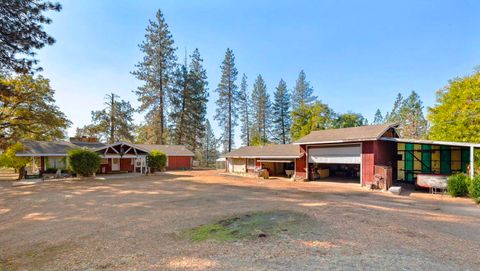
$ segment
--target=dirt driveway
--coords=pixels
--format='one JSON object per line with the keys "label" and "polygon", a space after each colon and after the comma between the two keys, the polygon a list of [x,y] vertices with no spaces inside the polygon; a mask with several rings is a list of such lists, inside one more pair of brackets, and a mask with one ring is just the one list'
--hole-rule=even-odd
{"label": "dirt driveway", "polygon": [[[80,181],[65,183],[48,183],[27,187],[12,187],[6,182],[0,182],[0,270],[206,270],[317,270],[322,269],[425,270],[478,270],[480,266],[480,209],[469,201],[427,196],[398,196],[366,191],[353,184],[313,183],[296,183],[219,175],[217,171],[186,171],[157,176],[101,181]],[[277,236],[251,240],[221,243],[213,241],[194,242],[180,238],[178,232],[236,214],[248,212],[282,210],[304,213],[315,221],[302,230],[300,235],[292,236],[287,233]]]}

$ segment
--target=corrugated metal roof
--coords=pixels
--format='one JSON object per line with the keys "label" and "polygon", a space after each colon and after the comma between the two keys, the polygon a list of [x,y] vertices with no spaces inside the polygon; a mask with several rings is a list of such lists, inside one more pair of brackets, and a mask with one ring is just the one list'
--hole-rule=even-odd
{"label": "corrugated metal roof", "polygon": [[299,145],[288,144],[284,145],[276,145],[254,146],[245,146],[238,149],[225,154],[224,156],[232,158],[236,157],[249,158],[295,158],[302,156]]}
{"label": "corrugated metal roof", "polygon": [[294,144],[304,144],[325,143],[348,142],[360,141],[373,140],[379,139],[388,129],[397,127],[397,124],[383,124],[381,125],[372,125],[355,127],[347,128],[331,129],[325,130],[313,131],[309,134],[294,142]]}

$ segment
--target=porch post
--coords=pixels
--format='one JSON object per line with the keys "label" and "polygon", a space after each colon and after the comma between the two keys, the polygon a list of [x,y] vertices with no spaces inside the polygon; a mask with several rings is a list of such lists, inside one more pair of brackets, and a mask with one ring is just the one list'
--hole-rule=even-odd
{"label": "porch post", "polygon": [[471,178],[475,177],[474,176],[474,146],[470,146],[470,171],[469,173]]}

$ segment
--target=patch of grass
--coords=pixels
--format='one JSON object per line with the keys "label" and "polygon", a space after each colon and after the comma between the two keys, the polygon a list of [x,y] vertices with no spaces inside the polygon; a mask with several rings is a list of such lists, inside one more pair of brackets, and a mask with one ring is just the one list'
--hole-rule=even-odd
{"label": "patch of grass", "polygon": [[287,211],[272,211],[270,212],[263,212],[249,213],[231,217],[209,224],[204,225],[185,231],[182,235],[186,238],[192,241],[196,241],[213,240],[221,242],[236,241],[236,240],[262,238],[276,235],[281,232],[293,232],[297,230],[301,224],[308,220],[307,216],[303,214]]}

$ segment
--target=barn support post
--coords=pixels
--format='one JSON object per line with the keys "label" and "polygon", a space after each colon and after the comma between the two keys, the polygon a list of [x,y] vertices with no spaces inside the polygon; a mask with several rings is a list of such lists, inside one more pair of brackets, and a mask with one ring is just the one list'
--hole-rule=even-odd
{"label": "barn support post", "polygon": [[475,177],[474,176],[474,146],[470,146],[470,171],[469,173],[471,178]]}

